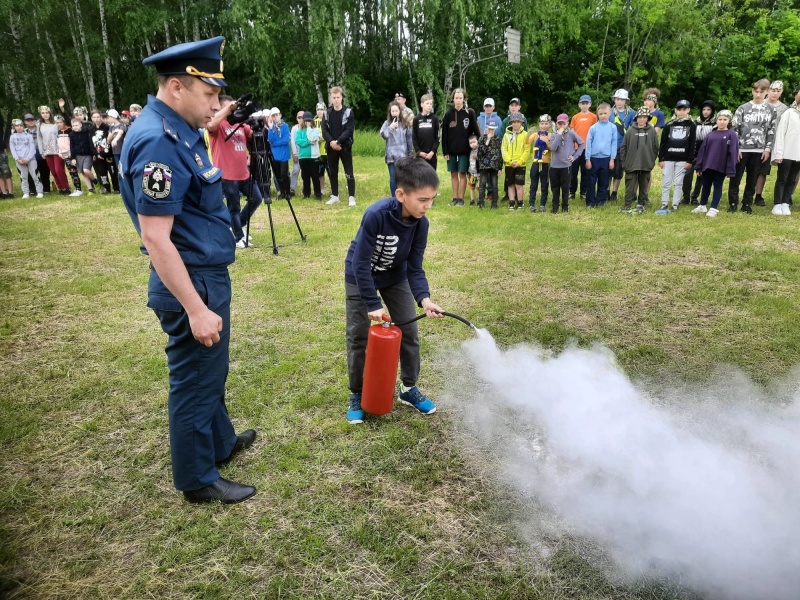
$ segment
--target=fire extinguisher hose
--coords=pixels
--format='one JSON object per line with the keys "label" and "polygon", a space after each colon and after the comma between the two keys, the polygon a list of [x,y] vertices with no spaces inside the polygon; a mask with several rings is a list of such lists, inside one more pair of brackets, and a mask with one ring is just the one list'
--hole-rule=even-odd
{"label": "fire extinguisher hose", "polygon": [[[453,318],[460,321],[474,330],[477,330],[476,326],[466,319],[458,315],[451,313],[447,312],[443,312],[439,314]],[[419,320],[426,317],[426,313],[424,313],[408,321],[401,323],[396,323],[392,322],[391,325],[396,325],[394,326],[401,327]]]}

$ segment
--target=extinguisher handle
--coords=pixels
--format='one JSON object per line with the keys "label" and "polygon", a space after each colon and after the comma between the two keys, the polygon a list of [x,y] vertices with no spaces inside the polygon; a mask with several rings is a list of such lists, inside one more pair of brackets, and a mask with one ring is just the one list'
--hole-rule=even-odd
{"label": "extinguisher handle", "polygon": [[385,312],[382,316],[383,321],[385,321],[391,323],[391,317],[387,314]]}

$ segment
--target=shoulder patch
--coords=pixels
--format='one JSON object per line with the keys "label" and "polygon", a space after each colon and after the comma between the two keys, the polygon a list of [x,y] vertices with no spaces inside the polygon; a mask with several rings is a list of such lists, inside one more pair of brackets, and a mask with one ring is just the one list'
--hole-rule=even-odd
{"label": "shoulder patch", "polygon": [[164,164],[155,162],[146,163],[143,173],[142,182],[142,190],[145,195],[155,199],[162,199],[169,196],[171,189],[172,173],[172,169],[168,166]]}

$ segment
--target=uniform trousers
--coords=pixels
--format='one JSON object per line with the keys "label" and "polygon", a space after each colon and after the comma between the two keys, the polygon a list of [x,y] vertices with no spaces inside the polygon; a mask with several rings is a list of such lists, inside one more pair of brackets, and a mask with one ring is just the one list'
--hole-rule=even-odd
{"label": "uniform trousers", "polygon": [[219,341],[208,348],[193,337],[187,313],[167,290],[155,272],[151,271],[148,305],[154,310],[169,341],[165,348],[169,370],[169,431],[174,485],[179,490],[185,491],[199,489],[217,481],[220,476],[215,464],[229,456],[237,440],[234,428],[229,418],[225,401],[225,386],[229,364],[230,318],[231,286],[227,268],[190,271],[191,282],[208,308],[221,317],[223,325]]}

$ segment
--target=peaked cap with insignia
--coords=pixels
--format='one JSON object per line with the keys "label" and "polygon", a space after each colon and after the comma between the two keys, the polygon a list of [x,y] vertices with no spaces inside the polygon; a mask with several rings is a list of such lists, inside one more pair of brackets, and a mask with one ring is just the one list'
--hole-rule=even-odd
{"label": "peaked cap with insignia", "polygon": [[226,38],[219,36],[209,39],[179,44],[166,49],[143,60],[143,65],[153,65],[159,75],[188,75],[197,77],[209,84],[222,87],[227,87],[223,73],[222,54]]}

